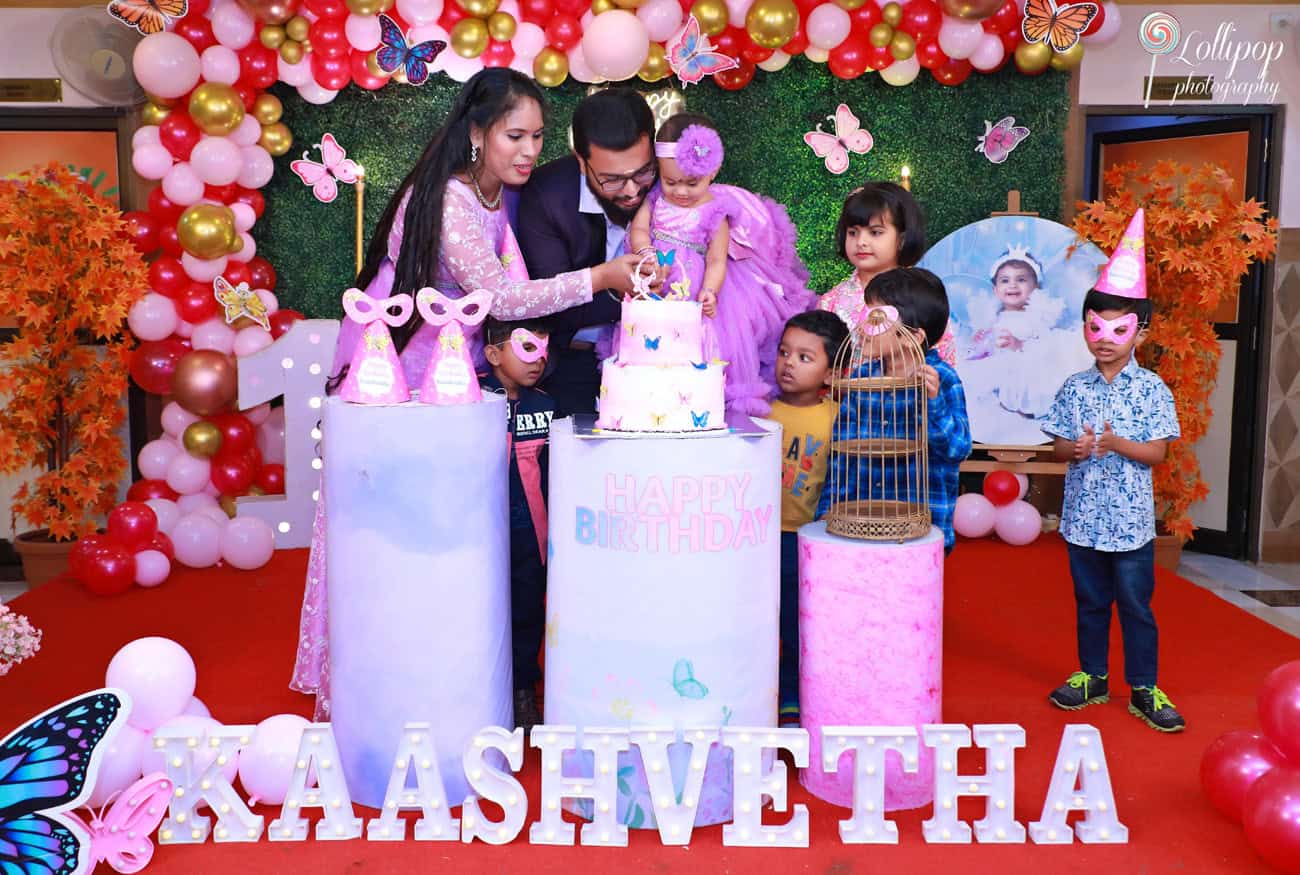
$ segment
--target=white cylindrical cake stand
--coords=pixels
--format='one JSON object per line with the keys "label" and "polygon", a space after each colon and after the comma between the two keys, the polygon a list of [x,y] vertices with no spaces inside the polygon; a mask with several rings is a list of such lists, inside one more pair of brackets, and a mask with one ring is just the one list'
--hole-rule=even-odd
{"label": "white cylindrical cake stand", "polygon": [[[800,724],[811,733],[810,767],[800,771],[801,783],[818,798],[851,808],[853,768],[842,761],[837,772],[822,771],[821,728],[828,725],[914,725],[941,722],[944,545],[941,530],[932,527],[927,536],[903,543],[856,540],[828,534],[823,521],[799,529]],[[930,803],[933,798],[933,753],[922,744],[916,773],[904,773],[897,756],[886,756],[885,805],[887,810],[911,809]]]}
{"label": "white cylindrical cake stand", "polygon": [[[552,424],[550,455],[550,557],[545,665],[545,716],[548,723],[596,727],[627,725],[713,726],[722,725],[774,726],[777,712],[780,486],[780,432],[706,437],[649,436],[632,439],[595,437],[575,432],[571,419]],[[639,755],[634,750],[620,756],[619,820],[629,826],[651,828],[656,822]],[[697,826],[731,821],[731,764],[722,747],[714,746],[708,761],[696,821]],[[675,784],[681,794],[687,747],[669,747]],[[565,773],[581,774],[576,756],[565,759]],[[572,809],[590,815],[581,803]]]}
{"label": "white cylindrical cake stand", "polygon": [[489,725],[512,726],[507,442],[505,398],[487,393],[481,403],[462,405],[356,405],[331,397],[324,405],[323,429],[332,722],[347,783],[356,801],[376,808],[382,804],[403,725],[410,720],[430,722],[448,798],[457,805],[469,790],[462,769],[462,752],[478,730]]}

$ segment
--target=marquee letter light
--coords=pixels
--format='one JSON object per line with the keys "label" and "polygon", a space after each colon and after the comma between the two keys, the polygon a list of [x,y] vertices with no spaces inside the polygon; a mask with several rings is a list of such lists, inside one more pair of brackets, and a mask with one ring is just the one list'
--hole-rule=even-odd
{"label": "marquee letter light", "polygon": [[[210,818],[196,816],[194,812],[200,802],[205,802],[217,816],[215,842],[256,842],[263,833],[264,818],[253,813],[223,774],[223,769],[250,740],[255,730],[253,725],[225,726],[211,730],[203,737],[181,728],[160,730],[153,737],[154,748],[164,752],[167,777],[174,783],[174,789],[167,816],[159,828],[159,844],[192,844],[205,842],[211,830]],[[202,744],[214,750],[217,754],[202,771],[196,773],[194,756]]]}
{"label": "marquee letter light", "polygon": [[[527,812],[527,796],[521,784],[512,774],[497,767],[491,762],[503,755],[511,770],[516,771],[522,766],[524,736],[521,727],[509,732],[501,727],[491,726],[480,730],[463,754],[464,774],[474,793],[465,798],[462,810],[461,841],[468,844],[477,837],[490,844],[505,844],[517,837],[525,824]],[[480,798],[499,804],[505,813],[501,821],[492,821],[486,818],[479,804]],[[489,751],[499,752],[490,759],[487,755]]]}
{"label": "marquee letter light", "polygon": [[653,802],[657,826],[663,845],[685,845],[689,843],[697,813],[708,758],[712,745],[719,740],[719,727],[685,729],[681,743],[690,746],[689,759],[683,781],[683,789],[679,802],[667,749],[676,740],[675,731],[669,726],[634,728],[630,733],[630,742],[639,748],[649,791]]}
{"label": "marquee letter light", "polygon": [[894,821],[885,819],[885,767],[886,751],[895,751],[901,760],[904,772],[917,772],[919,748],[917,732],[914,726],[822,726],[823,771],[836,772],[840,758],[847,751],[854,751],[853,812],[849,819],[839,821],[838,832],[843,844],[865,843],[898,844],[898,830]]}
{"label": "marquee letter light", "polygon": [[1070,844],[1074,838],[1066,819],[1070,811],[1084,811],[1084,818],[1075,824],[1073,831],[1083,843],[1128,843],[1128,829],[1118,819],[1110,777],[1099,731],[1090,724],[1066,725],[1040,819],[1029,824],[1029,836],[1037,844]]}
{"label": "marquee letter light", "polygon": [[[332,727],[327,723],[308,724],[302,733],[295,766],[279,818],[271,823],[269,833],[270,841],[303,841],[307,838],[308,825],[301,813],[302,807],[321,807],[325,816],[316,825],[315,840],[346,840],[361,837],[362,819],[356,817],[341,767]],[[318,786],[307,788],[309,770],[314,766]]]}
{"label": "marquee letter light", "polygon": [[[394,768],[391,772],[380,817],[368,821],[366,835],[370,841],[403,841],[406,836],[406,822],[398,813],[405,810],[421,810],[422,816],[415,824],[415,839],[421,841],[454,841],[457,837],[458,821],[450,817],[444,784],[440,771],[430,725],[425,722],[410,722],[404,725],[397,749]],[[415,774],[414,789],[408,788],[408,780],[413,764]]]}
{"label": "marquee letter light", "polygon": [[723,844],[731,846],[808,847],[808,810],[805,804],[794,804],[791,819],[782,825],[764,825],[761,821],[762,798],[766,795],[772,797],[774,810],[785,811],[787,806],[787,771],[784,762],[775,758],[771,769],[764,774],[762,766],[763,749],[787,749],[793,754],[796,767],[807,767],[809,753],[808,732],[802,728],[722,727],[722,742],[734,751],[733,764],[734,769],[733,822],[723,827]]}
{"label": "marquee letter light", "polygon": [[[542,819],[530,826],[529,841],[534,844],[572,845],[574,841],[574,825],[561,819],[560,799],[590,798],[593,802],[594,820],[582,826],[581,841],[582,845],[627,846],[628,828],[617,821],[617,754],[629,749],[629,735],[626,729],[593,728],[584,730],[582,741],[578,741],[576,727],[537,725],[531,732],[531,744],[542,752],[542,780],[541,787]],[[561,753],[566,750],[593,751],[595,775],[591,778],[563,776],[561,769]]]}
{"label": "marquee letter light", "polygon": [[975,823],[975,834],[980,843],[1024,843],[1026,828],[1014,818],[1014,751],[1025,746],[1025,730],[1018,725],[976,725],[974,729],[976,745],[985,750],[985,772],[981,775],[960,775],[957,771],[958,750],[971,746],[971,730],[962,724],[929,724],[922,727],[925,744],[935,750],[935,791],[933,817],[922,824],[925,840],[930,843],[970,843],[971,827],[957,817],[957,801],[960,796],[981,796],[986,798],[985,817]]}

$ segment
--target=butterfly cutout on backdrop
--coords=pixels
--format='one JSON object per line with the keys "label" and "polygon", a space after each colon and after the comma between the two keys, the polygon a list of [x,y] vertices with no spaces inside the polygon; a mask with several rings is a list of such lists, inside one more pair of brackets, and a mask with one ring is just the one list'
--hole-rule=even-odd
{"label": "butterfly cutout on backdrop", "polygon": [[850,153],[865,154],[873,148],[874,140],[870,133],[860,127],[860,122],[846,104],[840,104],[833,115],[826,118],[834,124],[834,134],[822,131],[820,122],[816,125],[816,129],[803,135],[804,142],[812,148],[817,157],[824,158],[827,170],[836,175],[844,174],[849,166]]}
{"label": "butterfly cutout on backdrop", "polygon": [[173,782],[163,773],[155,772],[140,779],[116,796],[116,801],[93,813],[88,827],[69,811],[67,817],[76,818],[90,836],[90,854],[92,863],[107,862],[115,870],[126,875],[140,871],[151,861],[155,848],[149,837],[155,831],[165,815],[174,789]]}
{"label": "butterfly cutout on backdrop", "polygon": [[1073,47],[1099,12],[1099,7],[1096,3],[1086,2],[1057,4],[1054,0],[1026,0],[1021,28],[1025,41],[1031,43],[1039,42],[1050,45],[1055,52],[1063,52]]}
{"label": "butterfly cutout on backdrop", "polygon": [[115,18],[144,35],[150,35],[166,30],[171,21],[185,16],[188,9],[188,0],[111,0],[107,6],[107,11]]}
{"label": "butterfly cutout on backdrop", "polygon": [[985,119],[985,133],[979,137],[975,151],[982,154],[992,163],[1001,164],[1020,143],[1030,135],[1030,130],[1023,126],[1016,126],[1014,117],[1008,115],[994,124]]}
{"label": "butterfly cutout on backdrop", "polygon": [[240,318],[246,316],[266,330],[270,331],[269,316],[266,306],[245,281],[233,287],[222,275],[213,280],[214,297],[224,307],[224,319],[228,326]]}
{"label": "butterfly cutout on backdrop", "polygon": [[116,719],[127,712],[118,693],[103,690],[68,701],[51,709],[19,728],[0,743],[0,871],[57,875],[88,872],[94,865],[89,852],[93,839],[79,820],[62,816],[90,795],[97,766],[96,751]]}
{"label": "butterfly cutout on backdrop", "polygon": [[347,158],[346,152],[338,143],[333,134],[327,132],[322,137],[321,142],[315,145],[320,149],[323,163],[314,162],[308,158],[309,152],[304,152],[302,159],[292,161],[290,165],[291,171],[305,184],[312,187],[314,196],[322,203],[329,203],[336,199],[338,192],[337,181],[355,185],[359,178],[358,164]]}
{"label": "butterfly cutout on backdrop", "polygon": [[448,46],[443,40],[424,41],[412,46],[398,24],[390,16],[379,14],[382,44],[376,52],[376,63],[385,73],[393,73],[403,66],[407,82],[416,86],[422,85],[429,77],[428,65]]}
{"label": "butterfly cutout on backdrop", "polygon": [[736,59],[713,50],[707,36],[702,33],[699,23],[694,15],[688,15],[685,24],[670,40],[666,47],[668,64],[684,85],[699,83],[705,75],[714,75],[740,66]]}
{"label": "butterfly cutout on backdrop", "polygon": [[673,673],[673,687],[682,698],[701,699],[708,697],[709,689],[694,677],[693,663],[687,659],[680,659],[675,662]]}

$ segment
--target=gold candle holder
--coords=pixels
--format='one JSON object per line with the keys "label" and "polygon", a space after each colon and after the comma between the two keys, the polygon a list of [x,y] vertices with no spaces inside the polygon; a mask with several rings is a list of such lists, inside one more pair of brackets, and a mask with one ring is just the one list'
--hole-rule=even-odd
{"label": "gold candle holder", "polygon": [[365,188],[365,167],[358,164],[356,170],[357,180],[355,185],[356,193],[355,224],[355,253],[356,271],[359,275],[363,267],[364,253],[364,210]]}

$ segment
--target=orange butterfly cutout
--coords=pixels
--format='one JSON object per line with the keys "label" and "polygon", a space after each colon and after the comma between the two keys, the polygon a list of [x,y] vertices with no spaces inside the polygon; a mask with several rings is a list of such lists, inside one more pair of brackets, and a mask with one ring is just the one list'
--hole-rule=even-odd
{"label": "orange butterfly cutout", "polygon": [[1058,4],[1053,0],[1027,0],[1022,21],[1022,34],[1026,42],[1048,43],[1055,52],[1066,52],[1078,42],[1082,34],[1099,12],[1099,6],[1095,3],[1087,2]]}
{"label": "orange butterfly cutout", "polygon": [[188,0],[111,0],[106,8],[111,15],[142,34],[147,35],[158,33],[166,29],[171,20],[183,17],[188,10]]}

